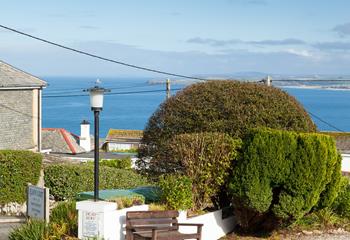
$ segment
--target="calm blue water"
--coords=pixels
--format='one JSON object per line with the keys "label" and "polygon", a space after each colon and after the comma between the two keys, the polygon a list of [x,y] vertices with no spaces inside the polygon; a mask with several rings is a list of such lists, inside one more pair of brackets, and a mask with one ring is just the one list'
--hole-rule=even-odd
{"label": "calm blue water", "polygon": [[[114,95],[105,96],[104,108],[100,116],[100,133],[101,137],[106,136],[109,128],[122,129],[143,129],[148,119],[157,108],[165,99],[165,91],[161,92],[145,93],[132,93],[119,95],[116,93],[144,91],[164,90],[166,85],[151,85],[146,83],[151,78],[122,78],[109,78],[105,79],[101,79],[103,87],[111,88]],[[64,128],[76,134],[80,134],[80,123],[83,119],[90,121],[93,125],[93,114],[90,110],[89,100],[89,96],[61,97],[48,98],[44,96],[75,95],[87,94],[81,91],[93,86],[96,79],[90,78],[43,77],[50,85],[43,91],[43,127]],[[295,97],[307,110],[340,129],[346,131],[350,131],[350,90],[337,90],[294,88],[290,86],[286,88],[282,86],[283,89]],[[320,130],[334,130],[333,128],[323,123],[317,119],[313,118],[316,124]],[[173,89],[183,88],[185,85],[172,85]]]}
{"label": "calm blue water", "polygon": [[[93,114],[90,109],[89,96],[61,97],[56,97],[52,98],[44,96],[56,95],[55,96],[72,94],[73,95],[87,94],[81,91],[93,86],[96,79],[82,78],[44,78],[50,85],[43,91],[43,127],[64,128],[76,134],[80,134],[80,122],[85,119],[89,121],[93,125]],[[143,129],[148,119],[157,108],[160,103],[165,100],[165,91],[161,92],[147,93],[134,93],[118,95],[107,95],[104,99],[104,108],[100,115],[100,134],[103,138],[107,133],[109,128],[122,129]],[[165,90],[165,85],[150,85],[146,83],[150,78],[140,79],[102,79],[101,86],[112,89],[112,94],[130,92],[160,90]],[[180,88],[185,87],[177,85],[172,88]]]}

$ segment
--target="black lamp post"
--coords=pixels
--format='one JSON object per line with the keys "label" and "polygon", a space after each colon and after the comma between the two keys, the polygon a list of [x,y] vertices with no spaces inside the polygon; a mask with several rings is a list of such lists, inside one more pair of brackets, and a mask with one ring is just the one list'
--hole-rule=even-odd
{"label": "black lamp post", "polygon": [[103,98],[104,92],[110,92],[110,90],[109,89],[101,88],[97,86],[95,86],[95,87],[85,90],[89,92],[90,96],[90,101],[91,109],[94,113],[94,201],[97,201],[99,198],[99,114],[103,107]]}

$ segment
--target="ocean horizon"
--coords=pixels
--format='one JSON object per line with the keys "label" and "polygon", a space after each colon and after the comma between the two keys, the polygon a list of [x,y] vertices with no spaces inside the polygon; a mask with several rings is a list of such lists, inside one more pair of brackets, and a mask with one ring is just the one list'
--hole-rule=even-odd
{"label": "ocean horizon", "polygon": [[[106,95],[104,99],[104,108],[100,115],[100,137],[105,137],[110,128],[119,129],[136,129],[143,130],[146,125],[149,118],[162,102],[166,99],[165,84],[149,84],[154,78],[139,78],[102,78],[100,86],[111,89],[111,95]],[[337,84],[336,80],[318,82],[308,82],[304,81],[280,82],[276,81],[275,86],[280,88],[296,98],[310,114],[319,130],[324,131],[350,131],[350,86],[342,82]],[[78,135],[80,134],[80,124],[84,119],[93,124],[93,114],[90,108],[89,98],[83,90],[94,86],[96,79],[84,77],[43,77],[44,80],[48,82],[48,86],[43,90],[42,121],[43,128],[63,128]],[[188,82],[183,83],[179,82],[176,84],[172,84],[172,95],[179,91],[173,89],[182,89],[188,85]],[[330,126],[320,120],[322,120],[330,124]]]}

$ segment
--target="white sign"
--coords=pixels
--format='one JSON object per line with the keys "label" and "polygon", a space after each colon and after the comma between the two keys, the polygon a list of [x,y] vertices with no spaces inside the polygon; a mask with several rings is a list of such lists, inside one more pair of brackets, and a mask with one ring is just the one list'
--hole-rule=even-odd
{"label": "white sign", "polygon": [[36,186],[30,185],[28,185],[27,192],[27,216],[34,218],[46,220],[48,221],[48,189],[46,188],[41,188]]}
{"label": "white sign", "polygon": [[83,215],[82,224],[82,233],[83,237],[95,237],[99,235],[99,213],[95,212],[90,212],[84,211],[82,215]]}

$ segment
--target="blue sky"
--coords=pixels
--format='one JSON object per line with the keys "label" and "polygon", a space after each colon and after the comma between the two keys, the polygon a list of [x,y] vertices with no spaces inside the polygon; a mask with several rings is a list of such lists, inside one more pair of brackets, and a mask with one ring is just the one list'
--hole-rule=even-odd
{"label": "blue sky", "polygon": [[[344,0],[214,0],[183,0],[171,1],[151,0],[107,1],[69,0],[53,1],[36,0],[26,1],[13,0],[1,2],[0,24],[15,28],[19,30],[69,46],[114,59],[147,67],[189,75],[204,74],[231,74],[236,72],[255,71],[270,73],[291,74],[350,74],[350,16],[348,12],[350,8],[350,1]],[[61,75],[68,76],[154,76],[154,74],[131,69],[68,52],[0,29],[0,59],[39,76]]]}

